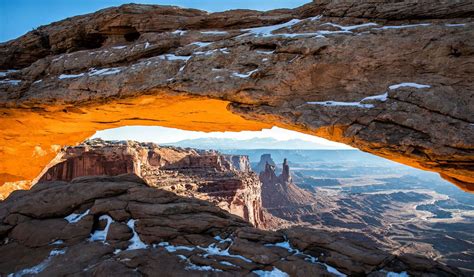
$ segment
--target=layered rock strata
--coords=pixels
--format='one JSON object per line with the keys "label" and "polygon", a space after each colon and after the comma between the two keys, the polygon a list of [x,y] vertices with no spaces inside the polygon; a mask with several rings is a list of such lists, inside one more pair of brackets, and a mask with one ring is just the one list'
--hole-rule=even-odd
{"label": "layered rock strata", "polygon": [[[292,180],[289,166],[285,158],[282,165],[282,170],[281,174],[277,176],[275,172],[275,166],[266,163],[264,171],[260,172],[259,177],[262,184],[262,204],[265,209],[274,216],[282,219],[287,220],[293,224],[300,222],[300,217],[304,217],[305,214],[311,214],[318,213],[316,206],[318,205],[315,197],[309,192],[297,186]],[[272,161],[271,156],[267,154],[269,157],[262,157],[262,161],[264,159]]]}
{"label": "layered rock strata", "polygon": [[261,203],[261,186],[258,176],[251,171],[247,156],[224,155],[215,151],[202,151],[188,148],[162,147],[152,143],[141,143],[130,141],[113,142],[95,139],[74,147],[67,147],[59,155],[57,164],[48,169],[39,181],[70,181],[75,178],[83,176],[105,175],[110,176],[131,173],[141,177],[150,186],[172,191],[180,195],[206,200],[230,212],[243,218],[259,228],[264,226],[263,210]]}
{"label": "layered rock strata", "polygon": [[158,273],[166,276],[259,276],[272,273],[281,276],[339,276],[350,275],[385,276],[389,272],[404,272],[414,276],[425,274],[440,276],[461,276],[458,271],[426,258],[401,252],[391,254],[378,249],[376,244],[365,238],[338,237],[330,233],[298,228],[274,232],[257,230],[239,218],[204,201],[180,196],[168,191],[150,187],[135,175],[121,175],[113,177],[83,177],[74,179],[70,182],[60,181],[38,183],[30,191],[16,191],[0,204],[0,236],[3,240],[0,246],[0,274],[52,276],[67,275],[94,276],[152,276]]}
{"label": "layered rock strata", "polygon": [[[0,45],[0,68],[17,70],[2,72],[0,79],[1,136],[2,183],[33,180],[55,153],[50,137],[57,134],[61,145],[75,145],[97,130],[131,124],[154,125],[202,130],[230,129],[235,130],[255,129],[274,125],[304,132],[351,145],[365,151],[412,166],[434,171],[466,190],[474,190],[474,132],[473,91],[474,31],[473,24],[474,4],[470,1],[358,1],[354,3],[327,0],[314,2],[292,10],[284,9],[265,12],[241,10],[210,14],[198,10],[146,5],[126,5],[68,19],[38,28],[17,39]],[[225,109],[218,109],[222,116],[215,116],[213,107],[196,105],[176,106],[176,97],[189,97],[187,101],[214,99],[219,107],[229,105],[230,112],[245,118],[235,119],[236,124],[222,118],[232,118]],[[31,165],[30,169],[16,165],[18,155]],[[161,111],[164,102],[173,104],[173,109]],[[194,119],[190,112],[198,112],[203,120]],[[183,113],[183,121],[176,121],[176,114]]]}

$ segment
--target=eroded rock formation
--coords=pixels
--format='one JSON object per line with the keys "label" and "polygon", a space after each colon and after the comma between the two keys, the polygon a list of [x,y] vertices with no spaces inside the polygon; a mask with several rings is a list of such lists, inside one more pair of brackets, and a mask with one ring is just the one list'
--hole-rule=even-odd
{"label": "eroded rock formation", "polygon": [[77,177],[102,175],[113,176],[130,173],[139,176],[150,186],[168,190],[184,196],[193,197],[211,202],[219,207],[243,218],[257,227],[264,227],[264,218],[261,200],[261,184],[257,175],[251,171],[248,156],[224,155],[214,151],[204,151],[187,148],[165,147],[150,143],[141,143],[130,141],[106,141],[95,139],[86,142],[77,146],[65,148],[56,159],[58,163],[47,170],[39,181],[70,181]]}
{"label": "eroded rock formation", "polygon": [[[318,212],[316,208],[315,208],[318,203],[311,193],[298,187],[292,180],[289,166],[285,158],[282,165],[282,170],[281,174],[277,176],[275,172],[275,166],[268,163],[266,163],[264,171],[260,172],[259,178],[262,183],[262,204],[264,208],[273,215],[279,218],[287,220],[293,223],[299,222],[299,217],[303,216],[306,214],[313,214]],[[266,156],[262,155],[262,160],[266,160],[273,161],[270,155]]]}
{"label": "eroded rock formation", "polygon": [[[438,172],[445,178],[467,190],[474,190],[474,112],[473,91],[474,31],[473,24],[474,4],[470,1],[358,1],[352,3],[326,0],[314,2],[293,10],[286,9],[264,12],[242,10],[208,14],[202,11],[172,7],[141,5],[126,5],[68,19],[39,28],[19,38],[0,45],[0,69],[19,69],[3,73],[0,82],[1,181],[33,180],[54,156],[58,145],[71,145],[80,142],[96,130],[132,124],[165,126],[196,130],[253,130],[273,125],[296,130],[352,145],[362,150],[409,165]],[[217,106],[199,105],[199,101],[212,101]],[[180,96],[187,103],[178,106]],[[171,103],[171,108],[162,109]],[[230,112],[224,109],[229,104]]]}
{"label": "eroded rock formation", "polygon": [[431,274],[438,276],[462,276],[459,271],[423,257],[405,253],[387,253],[368,238],[347,236],[343,237],[328,232],[297,228],[273,232],[255,229],[241,219],[204,201],[179,196],[169,191],[150,187],[135,175],[122,175],[113,177],[80,177],[69,182],[59,181],[38,183],[30,191],[15,191],[4,201],[0,203],[0,275],[15,274],[19,275],[36,274],[43,276],[73,275],[90,276],[154,276],[158,272],[166,276],[256,276],[271,272],[298,276],[334,276],[338,274],[384,276],[389,272],[406,272],[412,276]]}

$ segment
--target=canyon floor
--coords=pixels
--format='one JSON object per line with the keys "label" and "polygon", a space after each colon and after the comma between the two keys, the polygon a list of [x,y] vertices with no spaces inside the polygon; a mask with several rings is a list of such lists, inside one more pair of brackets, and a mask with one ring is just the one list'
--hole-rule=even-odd
{"label": "canyon floor", "polygon": [[426,256],[460,268],[469,274],[474,274],[474,236],[471,231],[474,227],[474,195],[455,188],[435,174],[415,169],[355,150],[276,150],[272,149],[250,150],[222,150],[228,153],[249,155],[254,170],[260,170],[258,162],[261,154],[271,154],[275,161],[277,173],[281,172],[281,161],[288,157],[293,183],[312,195],[306,202],[269,210],[272,214],[286,220],[287,226],[299,225],[339,233],[343,236],[368,237],[377,241],[387,249],[416,253],[422,253]]}

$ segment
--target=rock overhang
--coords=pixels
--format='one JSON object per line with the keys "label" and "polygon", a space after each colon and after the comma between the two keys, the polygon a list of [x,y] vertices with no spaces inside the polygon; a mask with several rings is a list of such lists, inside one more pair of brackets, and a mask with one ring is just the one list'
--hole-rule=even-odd
{"label": "rock overhang", "polygon": [[[14,138],[21,141],[14,146],[4,146],[2,150],[4,171],[14,181],[33,179],[54,155],[50,154],[42,160],[37,155],[52,145],[75,144],[89,136],[96,130],[132,124],[155,125],[205,131],[216,130],[254,130],[272,126],[279,126],[342,142],[371,153],[409,165],[441,173],[443,177],[467,190],[473,190],[474,174],[472,169],[474,153],[473,84],[472,64],[474,49],[472,22],[472,4],[439,3],[435,8],[420,1],[406,8],[401,4],[381,2],[378,8],[364,14],[357,13],[369,4],[335,7],[331,1],[315,2],[296,9],[265,12],[241,11],[207,14],[199,11],[165,7],[128,5],[70,19],[45,27],[2,45],[0,51],[6,54],[0,64],[2,68],[24,67],[18,72],[5,72],[0,86],[4,92],[0,97],[4,116],[1,123],[5,145]],[[71,39],[62,43],[51,39],[59,35],[78,39],[87,34],[99,33],[107,37],[98,48],[77,47]],[[177,103],[180,96],[218,103],[216,107],[198,103],[159,112],[166,103]],[[21,170],[14,170],[20,163],[7,164],[16,160],[19,153],[28,156],[20,164],[31,164],[31,160],[40,160],[34,174],[21,174]],[[41,50],[46,45],[30,42],[38,40],[38,32],[50,37],[48,53]],[[208,114],[201,120],[190,119],[194,109]],[[168,119],[177,113],[189,113],[189,120]],[[123,36],[134,30],[141,34],[132,41]],[[47,118],[47,127],[27,117]],[[148,101],[159,103],[163,94],[166,99],[157,106],[147,106]],[[114,107],[117,101],[124,103],[124,110]],[[29,130],[27,135],[21,132],[25,127]],[[347,14],[338,14],[345,9]]]}

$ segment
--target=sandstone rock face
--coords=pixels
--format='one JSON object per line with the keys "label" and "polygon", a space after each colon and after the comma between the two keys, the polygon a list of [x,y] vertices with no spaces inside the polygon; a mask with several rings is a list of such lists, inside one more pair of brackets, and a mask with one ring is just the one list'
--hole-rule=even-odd
{"label": "sandstone rock face", "polygon": [[261,184],[256,174],[251,171],[247,156],[225,155],[215,151],[204,151],[187,148],[162,147],[152,143],[141,143],[130,141],[112,142],[95,139],[74,147],[66,147],[60,155],[60,162],[48,169],[46,173],[40,178],[40,182],[45,181],[70,181],[75,178],[85,176],[103,175],[112,176],[130,173],[141,177],[150,186],[172,191],[180,195],[206,200],[231,213],[241,217],[258,227],[265,227],[261,200]]}
{"label": "sandstone rock face", "polygon": [[[0,175],[3,181],[33,180],[52,155],[48,151],[54,143],[50,138],[54,133],[65,137],[60,143],[76,144],[98,129],[141,123],[191,129],[213,129],[222,116],[210,116],[214,109],[210,107],[197,110],[207,115],[202,121],[185,116],[189,121],[176,121],[176,114],[188,115],[188,107],[178,106],[164,114],[157,108],[165,97],[193,97],[228,101],[230,111],[248,121],[224,121],[224,129],[252,129],[273,125],[300,131],[348,144],[365,151],[409,165],[438,172],[445,178],[467,190],[473,190],[474,124],[473,112],[474,8],[472,1],[358,1],[354,3],[326,0],[311,3],[296,9],[261,12],[242,10],[208,14],[201,11],[171,7],[140,5],[126,5],[64,20],[35,30],[17,39],[0,45],[0,68],[20,70],[3,72],[0,82],[1,132],[3,146],[14,138],[18,143],[0,150],[2,163],[14,163],[18,156],[30,157],[32,153],[44,154],[39,162],[31,158],[25,162],[37,165],[34,171],[28,171],[20,166],[5,166]],[[118,109],[120,113],[111,113],[107,108]],[[149,111],[158,111],[159,116]]]}
{"label": "sandstone rock face", "polygon": [[0,247],[0,274],[5,276],[13,273],[17,275],[38,274],[42,276],[76,275],[87,276],[154,276],[158,272],[164,276],[253,276],[283,272],[291,276],[334,276],[338,274],[380,276],[390,272],[406,272],[411,275],[461,276],[458,271],[426,258],[402,253],[392,254],[379,249],[377,245],[368,239],[342,238],[328,232],[297,228],[274,232],[258,230],[239,218],[204,201],[180,196],[168,191],[150,187],[135,175],[121,175],[113,177],[80,177],[69,182],[59,181],[38,183],[30,191],[15,191],[4,201],[0,203],[0,236],[2,240]]}
{"label": "sandstone rock face", "polygon": [[[289,166],[285,158],[282,167],[282,172],[278,177],[275,173],[275,166],[266,163],[264,171],[260,172],[259,177],[262,184],[262,204],[265,209],[274,216],[295,223],[299,222],[299,217],[303,216],[306,214],[313,214],[318,212],[316,208],[317,202],[311,193],[295,185],[292,180]],[[262,155],[261,160],[268,160],[273,161],[269,154]]]}

